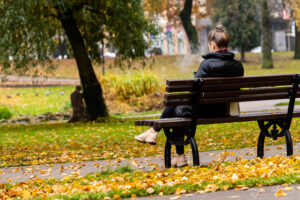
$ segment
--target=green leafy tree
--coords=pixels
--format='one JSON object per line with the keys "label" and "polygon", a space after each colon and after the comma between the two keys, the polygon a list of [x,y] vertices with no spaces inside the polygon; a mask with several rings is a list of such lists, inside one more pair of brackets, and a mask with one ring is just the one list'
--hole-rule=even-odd
{"label": "green leafy tree", "polygon": [[233,48],[239,48],[241,52],[241,61],[245,62],[245,51],[250,49],[259,45],[260,40],[259,39],[260,30],[259,16],[257,12],[258,7],[257,5],[258,1],[256,0],[251,1],[245,0],[225,0],[227,1],[221,0],[214,0],[212,5],[213,9],[212,16],[212,20],[216,23],[221,23],[226,29],[230,37],[230,46]]}
{"label": "green leafy tree", "polygon": [[[39,64],[49,63],[51,59],[51,54],[54,50],[61,32],[64,31],[72,48],[77,65],[87,108],[92,120],[98,117],[108,115],[102,92],[102,88],[97,79],[92,65],[92,61],[100,62],[98,46],[100,42],[106,42],[112,45],[117,49],[119,58],[136,58],[144,55],[144,50],[149,46],[143,36],[148,32],[154,30],[153,25],[145,18],[141,0],[108,0],[104,1],[82,0],[5,0],[0,0],[0,30],[1,34],[0,41],[0,61],[4,68],[21,72],[31,69]],[[9,62],[9,56],[13,56],[13,62]]]}
{"label": "green leafy tree", "polygon": [[270,16],[269,11],[268,0],[262,0],[262,7],[261,5],[262,13],[262,24],[263,46],[262,44],[263,50],[262,48],[263,54],[263,59],[262,68],[269,69],[269,68],[273,68],[272,53],[272,38],[270,20]]}

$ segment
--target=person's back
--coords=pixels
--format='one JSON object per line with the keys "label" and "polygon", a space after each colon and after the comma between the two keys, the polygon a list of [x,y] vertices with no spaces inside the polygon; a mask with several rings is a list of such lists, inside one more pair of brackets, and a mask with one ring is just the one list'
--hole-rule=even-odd
{"label": "person's back", "polygon": [[244,71],[243,66],[240,62],[234,59],[234,54],[225,50],[215,52],[211,52],[205,55],[203,55],[204,60],[201,64],[195,76],[196,78],[213,77],[227,77],[238,76],[242,76],[244,75]]}
{"label": "person's back", "polygon": [[[244,76],[244,69],[242,63],[234,59],[234,55],[232,52],[228,52],[227,47],[228,49],[229,38],[225,30],[222,25],[218,25],[215,30],[211,31],[208,37],[209,48],[210,52],[203,56],[204,60],[200,65],[199,69],[195,74],[195,78],[218,77],[225,77]],[[224,103],[219,104],[215,104],[201,105],[199,108],[199,117],[220,117],[224,116],[228,114],[228,104]],[[192,115],[191,106],[177,106],[175,109],[175,115],[178,117],[189,117]]]}
{"label": "person's back", "polygon": [[[210,53],[203,56],[204,60],[201,64],[198,70],[195,74],[195,78],[217,77],[221,77],[244,76],[244,70],[242,64],[234,59],[234,54],[228,51],[229,37],[222,25],[218,25],[215,29],[210,32],[208,38],[208,44]],[[227,114],[227,110],[228,105],[224,103],[219,104],[213,104],[203,105],[199,107],[199,117],[219,117],[223,116]],[[161,118],[184,117],[192,117],[192,107],[189,105],[183,105],[181,106],[167,106],[162,113]],[[136,140],[152,144],[156,144],[156,140],[158,132],[162,129],[158,128],[152,128],[148,130],[135,137]],[[180,145],[176,145],[176,153],[172,161],[172,167],[181,167],[187,165],[187,161],[184,152],[184,146]],[[178,135],[178,138],[184,142],[184,135]]]}

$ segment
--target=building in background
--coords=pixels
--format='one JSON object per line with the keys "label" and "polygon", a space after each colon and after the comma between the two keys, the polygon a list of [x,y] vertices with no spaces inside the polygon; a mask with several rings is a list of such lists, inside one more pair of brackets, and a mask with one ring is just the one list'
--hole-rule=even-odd
{"label": "building in background", "polygon": [[273,50],[276,51],[294,51],[295,41],[295,24],[292,16],[293,8],[292,10],[292,5],[289,0],[270,0],[270,10],[271,22],[272,36]]}
{"label": "building in background", "polygon": [[[181,23],[175,24],[175,25],[168,22],[167,18],[165,18],[159,15],[157,25],[161,28],[161,32],[156,36],[150,36],[151,42],[151,47],[148,52],[153,54],[151,55],[177,55],[190,54],[190,47],[188,38],[186,33]],[[199,46],[199,53],[204,53],[208,52],[207,41],[208,32],[211,25],[211,21],[209,17],[199,19],[195,19],[195,17],[192,17],[192,22],[196,29],[198,34]]]}

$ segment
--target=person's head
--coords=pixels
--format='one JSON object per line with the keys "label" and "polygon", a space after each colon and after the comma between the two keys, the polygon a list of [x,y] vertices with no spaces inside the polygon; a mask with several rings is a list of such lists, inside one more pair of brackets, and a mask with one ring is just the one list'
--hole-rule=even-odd
{"label": "person's head", "polygon": [[81,89],[82,89],[80,85],[77,85],[76,88],[77,91],[81,91]]}
{"label": "person's head", "polygon": [[230,39],[223,25],[219,24],[220,25],[217,25],[215,29],[210,32],[208,36],[208,44],[209,50],[210,52],[214,52],[220,50],[227,50]]}

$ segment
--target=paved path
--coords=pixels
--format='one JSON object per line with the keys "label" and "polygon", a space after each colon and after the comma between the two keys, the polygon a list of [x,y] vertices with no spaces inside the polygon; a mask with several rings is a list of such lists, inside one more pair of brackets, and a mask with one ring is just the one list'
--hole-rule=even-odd
{"label": "paved path", "polygon": [[9,76],[0,75],[0,87],[36,87],[55,86],[75,85],[81,84],[79,79],[61,78],[56,78],[36,77],[23,76],[7,75]]}
{"label": "paved path", "polygon": [[[242,190],[244,191],[237,190],[219,191],[212,193],[203,193],[201,194],[197,193],[193,193],[178,195],[168,195],[160,197],[159,196],[153,197],[144,197],[139,199],[144,200],[144,199],[155,200],[169,200],[173,199],[190,200],[229,200],[233,199],[244,200],[269,200],[273,199],[286,200],[299,200],[300,198],[300,184],[294,184],[296,185],[292,185],[288,186],[293,190],[287,191],[284,190],[287,186],[278,185],[272,186],[266,186],[258,188],[259,187],[250,188],[247,190]],[[287,195],[288,196],[279,197],[275,197],[276,192],[280,189],[284,191]]]}
{"label": "paved path", "polygon": [[[4,183],[9,181],[16,182],[20,182],[32,179],[38,178],[45,179],[55,177],[58,179],[62,178],[67,175],[70,176],[82,175],[83,176],[89,173],[100,172],[104,169],[111,168],[109,169],[114,169],[121,166],[130,166],[134,169],[143,170],[147,171],[157,169],[164,169],[164,161],[163,157],[159,156],[160,157],[147,157],[128,159],[101,160],[99,161],[89,161],[77,163],[73,163],[55,164],[53,166],[45,165],[41,165],[18,167],[0,168],[1,173],[0,174],[0,183]],[[247,159],[252,159],[256,157],[256,147],[254,148],[250,148],[226,150],[228,152],[235,152],[235,156],[228,156],[228,161],[235,161],[237,156],[241,156]],[[218,151],[208,151],[199,153],[200,157],[200,162],[202,166],[206,166],[215,159],[219,157],[216,156],[223,152],[223,149]],[[268,157],[281,154],[286,156],[286,150],[285,145],[279,145],[275,146],[265,147],[265,156]],[[294,154],[300,154],[300,143],[294,144]],[[192,160],[191,155],[186,155],[190,166],[192,164]]]}
{"label": "paved path", "polygon": [[[289,106],[275,106],[276,104],[281,103],[286,103],[290,101],[288,99],[284,99],[282,100],[268,100],[264,101],[246,102],[240,102],[240,108],[241,112],[250,112],[254,111],[271,110],[275,110],[282,109],[287,110],[287,107]],[[295,108],[296,109],[300,109],[300,105],[296,105]],[[298,101],[300,101],[300,98],[295,99]]]}

